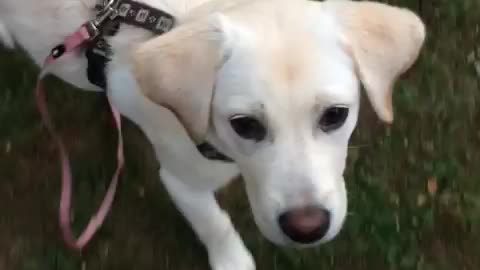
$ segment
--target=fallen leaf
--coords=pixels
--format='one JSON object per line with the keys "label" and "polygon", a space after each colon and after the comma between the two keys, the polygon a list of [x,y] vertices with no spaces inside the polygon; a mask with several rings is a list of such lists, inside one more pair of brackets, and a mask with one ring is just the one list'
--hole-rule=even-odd
{"label": "fallen leaf", "polygon": [[467,61],[468,63],[472,63],[476,61],[477,59],[476,60],[476,55],[475,51],[473,51],[469,53],[467,57]]}
{"label": "fallen leaf", "polygon": [[138,188],[138,193],[139,197],[144,198],[145,196],[145,188],[142,186]]}
{"label": "fallen leaf", "polygon": [[438,188],[437,179],[434,177],[430,177],[427,182],[427,190],[430,195],[433,196],[437,193]]}
{"label": "fallen leaf", "polygon": [[427,197],[423,194],[419,194],[417,197],[417,206],[420,207],[424,206],[427,200]]}
{"label": "fallen leaf", "polygon": [[5,146],[5,151],[7,154],[11,152],[11,143],[12,142],[8,141]]}
{"label": "fallen leaf", "polygon": [[391,194],[390,195],[390,201],[397,206],[401,205],[400,204],[400,199],[398,194],[393,193]]}
{"label": "fallen leaf", "polygon": [[474,61],[474,67],[477,74],[480,79],[480,61],[476,61],[475,63]]}
{"label": "fallen leaf", "polygon": [[473,51],[467,56],[467,62],[473,65],[474,68],[478,76],[480,77],[480,60],[479,58],[480,48],[477,52]]}

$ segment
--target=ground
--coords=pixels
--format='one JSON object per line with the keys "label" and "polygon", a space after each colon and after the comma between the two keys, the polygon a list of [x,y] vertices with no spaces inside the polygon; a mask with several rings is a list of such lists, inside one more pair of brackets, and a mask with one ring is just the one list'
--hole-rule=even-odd
{"label": "ground", "polygon": [[[476,72],[475,63],[480,66],[480,0],[396,0],[388,2],[416,10],[427,23],[428,40],[417,64],[396,86],[394,98],[396,121],[388,127],[379,122],[371,110],[367,101],[363,102],[359,125],[352,139],[346,176],[350,202],[348,219],[339,237],[330,243],[315,249],[296,251],[276,247],[266,241],[254,225],[241,182],[237,182],[218,194],[222,203],[232,214],[233,220],[254,256],[259,270],[374,269],[471,270],[480,269],[480,127],[480,67]],[[127,163],[112,211],[101,230],[82,255],[68,251],[61,240],[57,220],[57,209],[60,179],[56,149],[42,124],[34,105],[33,90],[37,70],[22,53],[0,50],[0,270],[150,269],[179,270],[208,269],[205,252],[171,202],[159,182],[157,172],[158,167],[149,144],[136,126],[124,119]],[[82,227],[102,196],[114,166],[115,133],[103,95],[76,91],[58,81],[50,80],[48,84],[48,100],[55,122],[71,153],[75,180],[74,225],[77,230]]]}

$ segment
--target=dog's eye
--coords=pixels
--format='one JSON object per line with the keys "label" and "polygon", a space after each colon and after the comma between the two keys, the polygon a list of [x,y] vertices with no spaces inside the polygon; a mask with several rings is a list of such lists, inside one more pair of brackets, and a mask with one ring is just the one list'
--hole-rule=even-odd
{"label": "dog's eye", "polygon": [[261,141],[265,138],[266,134],[266,129],[260,121],[252,117],[247,116],[243,115],[237,115],[230,118],[230,123],[234,131],[241,137],[248,140]]}
{"label": "dog's eye", "polygon": [[337,129],[343,125],[348,115],[349,109],[346,107],[338,106],[334,106],[336,107],[331,107],[326,110],[323,114],[319,122],[320,126],[321,129],[325,132],[333,131],[333,130]]}

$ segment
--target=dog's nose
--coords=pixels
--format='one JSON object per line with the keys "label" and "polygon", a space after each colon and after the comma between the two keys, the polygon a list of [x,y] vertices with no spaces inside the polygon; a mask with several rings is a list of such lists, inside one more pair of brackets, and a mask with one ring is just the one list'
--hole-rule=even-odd
{"label": "dog's nose", "polygon": [[309,206],[305,207],[290,210],[279,216],[279,224],[284,233],[292,240],[295,242],[303,244],[309,244],[317,241],[323,238],[326,234],[330,225],[330,212],[322,208],[314,206]]}

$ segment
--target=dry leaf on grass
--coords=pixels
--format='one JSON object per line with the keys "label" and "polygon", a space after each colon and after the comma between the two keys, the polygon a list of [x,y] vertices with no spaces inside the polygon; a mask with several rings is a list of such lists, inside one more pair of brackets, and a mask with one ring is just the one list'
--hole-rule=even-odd
{"label": "dry leaf on grass", "polygon": [[427,190],[430,195],[434,196],[437,192],[438,188],[437,179],[434,177],[430,177],[427,182]]}
{"label": "dry leaf on grass", "polygon": [[427,200],[427,197],[423,194],[419,194],[417,197],[417,205],[418,207],[422,207],[426,204]]}

